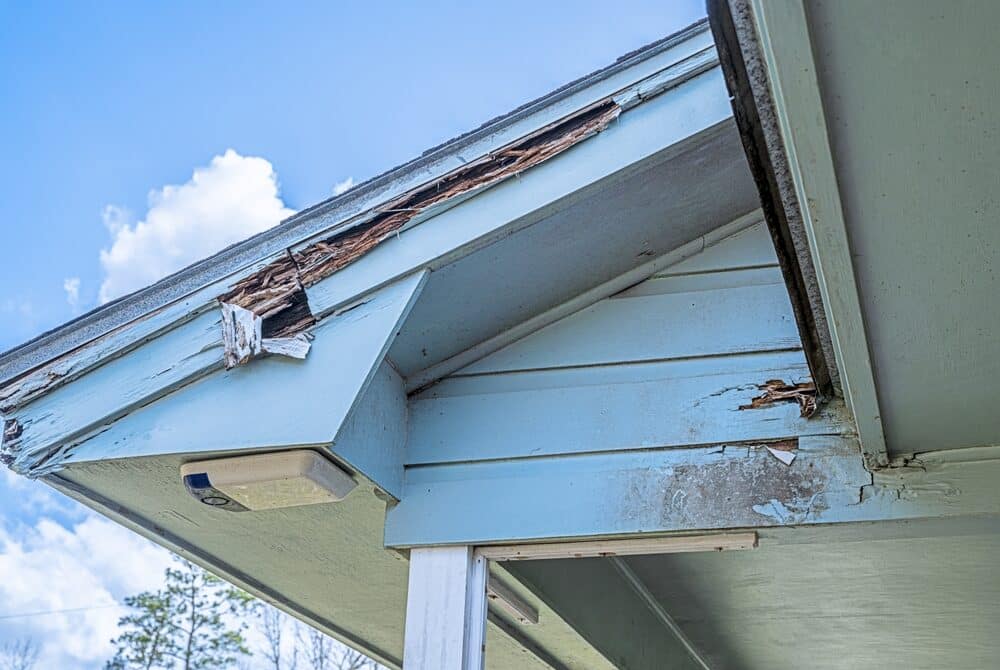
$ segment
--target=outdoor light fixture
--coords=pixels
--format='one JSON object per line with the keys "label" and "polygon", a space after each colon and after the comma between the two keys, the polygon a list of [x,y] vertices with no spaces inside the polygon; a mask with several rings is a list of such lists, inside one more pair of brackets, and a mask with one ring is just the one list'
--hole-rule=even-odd
{"label": "outdoor light fixture", "polygon": [[234,457],[187,463],[181,466],[180,473],[185,486],[190,494],[203,504],[229,511],[254,511],[341,501],[356,485],[354,479],[322,455],[312,450],[295,450],[282,452]]}

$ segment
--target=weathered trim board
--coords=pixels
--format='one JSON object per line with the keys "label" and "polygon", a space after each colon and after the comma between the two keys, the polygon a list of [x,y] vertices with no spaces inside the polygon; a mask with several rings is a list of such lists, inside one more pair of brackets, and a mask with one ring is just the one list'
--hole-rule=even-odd
{"label": "weathered trim board", "polygon": [[[222,324],[216,299],[226,286],[213,286],[140,322],[137,333],[125,329],[74,353],[71,360],[55,362],[3,390],[0,407],[4,424],[3,451],[16,470],[35,476],[61,466],[61,456],[100,434],[91,457],[123,457],[134,444],[138,454],[169,453],[178,449],[208,451],[217,447],[191,440],[169,444],[141,440],[110,440],[113,452],[101,454],[110,437],[105,431],[132,432],[123,422],[134,409],[148,419],[159,398],[176,404],[181,387],[186,392],[222,385],[221,379],[241,379],[240,388],[231,388],[227,404],[234,406],[251,395],[259,400],[264,392],[246,387],[252,377],[266,377],[271,371],[292,369],[295,363],[271,359],[250,362],[245,369],[263,371],[257,375],[235,369],[223,374]],[[371,311],[364,303],[387,287],[540,220],[563,201],[604,180],[626,173],[645,161],[667,160],[701,133],[717,131],[729,119],[725,96],[721,94],[721,76],[717,67],[684,80],[679,86],[627,110],[605,131],[526,171],[517,179],[509,179],[434,216],[390,239],[342,270],[306,289],[316,314],[331,314],[311,329],[317,339],[308,357],[318,356],[327,322],[354,318],[351,307]],[[332,433],[293,429],[291,435],[231,436],[233,443],[280,446],[295,441],[312,444],[331,441],[338,427],[331,424]],[[265,425],[270,432],[282,425],[297,429],[295,421]],[[282,387],[299,386],[307,393],[305,381],[287,380]],[[264,259],[257,271],[277,261]]]}
{"label": "weathered trim board", "polygon": [[[950,519],[952,524],[981,519],[996,528],[1000,505],[993,491],[1000,472],[1000,448],[990,447],[919,454],[873,475],[865,469],[855,439],[810,436],[799,440],[795,460],[787,467],[763,446],[743,445],[637,451],[614,454],[591,454],[408,469],[405,498],[386,513],[386,545],[400,548],[425,544],[468,544],[485,545],[564,538],[593,538],[655,533],[689,533],[710,530],[791,528],[817,525]],[[879,534],[879,529],[863,525],[850,532],[866,537]],[[901,532],[886,526],[886,533]],[[916,525],[909,532],[922,533]],[[773,537],[764,533],[761,542]]]}
{"label": "weathered trim board", "polygon": [[[299,361],[275,357],[203,377],[153,402],[139,403],[155,391],[157,374],[141,383],[132,376],[137,368],[146,371],[127,356],[95,370],[83,383],[65,385],[31,403],[18,421],[22,431],[17,441],[6,440],[7,453],[15,456],[13,466],[38,476],[76,462],[160,454],[294,446],[331,443],[360,396],[364,393],[426,280],[427,272],[419,272],[371,295],[364,304],[322,322],[314,330],[315,341],[308,359]],[[134,354],[152,365],[172,365],[157,345],[166,341],[162,337]]]}

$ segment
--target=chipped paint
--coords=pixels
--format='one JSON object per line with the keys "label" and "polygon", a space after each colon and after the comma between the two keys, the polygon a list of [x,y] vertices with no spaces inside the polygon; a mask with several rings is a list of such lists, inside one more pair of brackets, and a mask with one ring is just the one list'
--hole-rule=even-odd
{"label": "chipped paint", "polygon": [[233,304],[223,303],[221,307],[225,367],[229,369],[247,363],[254,356],[261,352],[261,345],[262,319],[249,310]]}
{"label": "chipped paint", "polygon": [[[433,182],[420,186],[369,213],[367,222],[302,248],[293,255],[288,249],[259,270],[225,288],[209,287],[185,300],[146,317],[149,332],[142,338],[128,338],[126,330],[108,335],[106,343],[92,345],[79,356],[53,363],[5,386],[0,393],[0,418],[8,418],[66,384],[108,363],[130,359],[129,353],[151,341],[172,340],[162,348],[175,354],[193,349],[182,358],[167,358],[146,363],[138,380],[150,383],[129,391],[140,402],[148,402],[150,396],[137,396],[152,387],[158,396],[203,376],[222,365],[229,369],[249,362],[265,354],[304,358],[310,349],[309,331],[317,322],[304,289],[352,263],[411,222],[418,215],[520,174],[604,130],[622,112],[619,106],[608,98],[474,161]],[[5,460],[22,464],[17,470],[39,474],[47,462],[59,463],[73,443],[44,444],[55,431],[48,415],[15,424],[6,433],[2,447]],[[212,316],[212,308],[219,309],[211,333],[197,331],[201,343],[191,348],[189,335],[180,333],[190,323]],[[136,405],[123,405],[104,417],[129,411]],[[38,423],[45,422],[47,427],[38,435]],[[153,385],[154,378],[164,385]]]}
{"label": "chipped paint", "polygon": [[721,519],[728,519],[733,526],[755,526],[754,516],[765,512],[781,523],[801,523],[823,512],[828,506],[826,496],[830,476],[826,469],[813,467],[812,463],[785,463],[771,455],[768,443],[743,445],[719,445],[724,448],[713,457],[694,463],[686,463],[675,466],[666,478],[661,500],[661,522],[666,526],[676,525],[680,518],[692,524],[700,522],[691,515],[708,515],[699,521],[709,527]]}
{"label": "chipped paint", "polygon": [[[101,429],[137,408],[223,368],[246,363],[267,354],[301,358],[309,351],[311,331],[319,319],[337,314],[342,305],[356,301],[365,287],[328,304],[315,300],[316,283],[342,269],[387,240],[498,183],[516,176],[566,151],[607,128],[624,111],[614,96],[623,97],[635,106],[715,65],[714,52],[708,45],[690,59],[614,91],[608,90],[564,117],[553,116],[517,138],[513,135],[451,172],[436,172],[432,181],[413,186],[380,205],[375,198],[309,238],[299,237],[235,271],[231,277],[214,279],[111,330],[7,382],[0,390],[0,420],[19,419],[19,436],[5,439],[5,447],[18,450],[18,464],[49,459],[50,451],[71,448],[81,434]],[[121,394],[95,393],[81,403],[77,381],[92,375],[105,388],[122,378]],[[221,312],[225,303],[251,312],[260,322],[249,319],[250,330],[237,334],[235,321],[228,321]]]}
{"label": "chipped paint", "polygon": [[861,489],[859,503],[884,496],[897,501],[911,501],[956,498],[962,493],[957,483],[946,476],[951,455],[943,456],[940,451],[926,454],[909,454],[893,457],[887,466],[872,472],[872,482]]}
{"label": "chipped paint", "polygon": [[800,408],[801,417],[808,418],[814,415],[817,409],[817,399],[815,385],[811,382],[807,382],[795,384],[786,384],[783,380],[775,379],[758,385],[758,389],[765,392],[754,398],[748,404],[739,406],[739,410],[758,409],[763,408],[778,402],[796,402]]}
{"label": "chipped paint", "polygon": [[304,360],[310,348],[310,336],[304,332],[290,337],[266,338],[262,336],[264,320],[252,312],[237,305],[222,303],[222,325],[225,367],[228,369],[245,364],[258,355],[266,353]]}
{"label": "chipped paint", "polygon": [[797,455],[793,452],[775,448],[770,446],[765,447],[769,453],[787,466],[790,466],[794,461]]}
{"label": "chipped paint", "polygon": [[262,341],[265,335],[285,340],[271,343],[270,352],[302,358],[308,350],[308,340],[299,336],[316,323],[316,317],[310,310],[305,290],[362,257],[384,241],[396,235],[419,216],[514,176],[557,155],[606,128],[621,113],[621,107],[612,100],[605,100],[575,115],[472,162],[435,181],[408,192],[376,209],[363,224],[311,244],[295,252],[288,251],[276,260],[240,281],[218,298],[223,310],[222,328],[226,369],[245,364],[267,348]]}
{"label": "chipped paint", "polygon": [[753,505],[752,510],[757,513],[770,518],[780,524],[795,524],[806,523],[813,519],[817,511],[815,507],[819,493],[815,493],[807,499],[799,498],[783,501],[773,498],[766,503]]}
{"label": "chipped paint", "polygon": [[2,435],[2,439],[0,439],[0,462],[9,466],[13,461],[15,457],[17,448],[16,444],[23,431],[22,427],[17,419],[6,419],[4,423]]}

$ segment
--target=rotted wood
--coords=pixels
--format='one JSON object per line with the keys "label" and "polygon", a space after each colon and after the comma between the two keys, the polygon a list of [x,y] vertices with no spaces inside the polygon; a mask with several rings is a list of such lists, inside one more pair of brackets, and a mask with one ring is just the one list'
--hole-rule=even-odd
{"label": "rotted wood", "polygon": [[759,409],[778,402],[794,402],[799,405],[801,417],[808,418],[814,415],[817,409],[816,388],[812,382],[789,384],[780,379],[772,379],[757,387],[764,393],[753,398],[750,403],[738,406],[740,410]]}
{"label": "rotted wood", "polygon": [[369,220],[348,230],[315,242],[294,253],[290,252],[234,285],[232,289],[219,297],[221,303],[235,305],[251,311],[262,319],[265,333],[276,337],[297,335],[315,323],[304,290],[349,265],[398,232],[421,213],[476,190],[486,188],[523,172],[557,155],[606,128],[622,111],[612,99],[606,99],[567,119],[517,141],[506,147],[482,157],[435,181],[412,190],[376,209]]}

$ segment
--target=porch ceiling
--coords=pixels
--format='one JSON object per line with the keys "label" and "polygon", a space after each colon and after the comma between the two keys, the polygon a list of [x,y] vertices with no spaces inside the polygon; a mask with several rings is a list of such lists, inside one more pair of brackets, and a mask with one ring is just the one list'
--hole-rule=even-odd
{"label": "porch ceiling", "polygon": [[998,215],[996,158],[1000,153],[1000,125],[997,120],[1000,44],[994,36],[1000,10],[997,3],[871,2],[811,0],[805,6],[839,188],[869,342],[886,441],[891,453],[996,444],[1000,437],[1000,421],[991,392],[1000,373],[1000,309],[1000,225]]}
{"label": "porch ceiling", "polygon": [[[365,480],[341,503],[242,513],[225,512],[203,505],[188,495],[177,472],[185,456],[174,455],[104,461],[74,466],[62,472],[60,489],[80,499],[86,489],[86,503],[186,557],[223,572],[230,580],[314,626],[362,650],[392,668],[401,664],[408,563],[404,555],[383,549],[382,536],[385,502]],[[598,669],[610,667],[597,651],[555,613],[541,605],[539,625],[522,628],[497,616],[487,631],[487,670],[551,668],[541,658],[555,660],[555,667]]]}
{"label": "porch ceiling", "polygon": [[[837,533],[817,530],[809,543],[788,544],[764,540],[756,550],[601,559],[574,559],[555,561],[528,561],[511,564],[517,573],[529,578],[551,578],[552,574],[581,569],[586,562],[624,561],[673,620],[677,623],[712,670],[880,669],[885,668],[976,670],[993,666],[1000,651],[1000,582],[994,578],[993,559],[1000,547],[1000,536],[989,533],[957,537],[926,537],[837,542]],[[664,659],[632,659],[629,668],[666,668]],[[593,636],[596,646],[615,650],[615,640]],[[636,637],[621,654],[650,646]],[[585,612],[563,611],[568,620],[578,620]],[[608,620],[593,630],[613,630],[615,622]],[[612,617],[612,612],[596,607],[595,617]],[[663,626],[658,634],[669,638],[670,632]]]}

